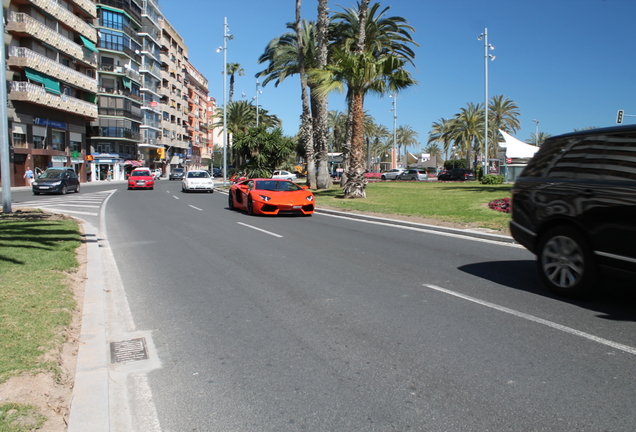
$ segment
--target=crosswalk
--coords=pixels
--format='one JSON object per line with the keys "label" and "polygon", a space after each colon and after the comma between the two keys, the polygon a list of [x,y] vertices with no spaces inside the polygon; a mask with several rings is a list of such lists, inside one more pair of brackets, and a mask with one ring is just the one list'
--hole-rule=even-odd
{"label": "crosswalk", "polygon": [[110,190],[91,193],[75,194],[71,195],[45,196],[32,200],[13,203],[13,207],[24,208],[36,208],[55,213],[83,216],[98,216],[101,207],[105,199],[109,197],[116,190]]}

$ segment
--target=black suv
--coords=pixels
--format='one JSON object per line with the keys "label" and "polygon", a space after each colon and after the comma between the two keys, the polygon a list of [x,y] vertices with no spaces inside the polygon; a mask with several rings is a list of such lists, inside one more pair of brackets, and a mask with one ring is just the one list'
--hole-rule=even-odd
{"label": "black suv", "polygon": [[593,288],[601,275],[610,274],[621,277],[636,277],[636,125],[623,126],[582,131],[549,138],[544,143],[516,181],[512,191],[512,219],[510,226],[512,237],[537,256],[538,270],[543,281],[550,290],[560,295],[575,297],[584,294]]}
{"label": "black suv", "polygon": [[438,177],[438,181],[447,181],[452,180],[467,181],[471,181],[476,179],[473,171],[466,169],[455,168],[451,169],[444,173],[440,173]]}

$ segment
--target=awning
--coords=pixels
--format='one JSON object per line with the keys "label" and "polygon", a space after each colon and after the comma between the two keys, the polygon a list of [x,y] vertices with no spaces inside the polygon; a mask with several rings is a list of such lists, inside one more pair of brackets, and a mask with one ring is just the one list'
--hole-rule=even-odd
{"label": "awning", "polygon": [[124,165],[139,166],[143,166],[143,162],[134,160],[125,160],[124,163]]}
{"label": "awning", "polygon": [[499,133],[500,132],[503,137],[505,141],[504,143],[499,143],[499,146],[506,149],[506,158],[532,158],[539,149],[540,147],[528,144],[521,141],[513,137],[500,129]]}
{"label": "awning", "polygon": [[60,89],[60,85],[59,81],[52,78],[35,70],[29,68],[25,68],[25,73],[26,77],[30,80],[44,85],[47,91],[57,94],[61,93]]}
{"label": "awning", "polygon": [[131,90],[131,80],[127,77],[122,77],[123,86],[128,89]]}
{"label": "awning", "polygon": [[85,37],[81,35],[80,34],[80,38],[84,46],[88,49],[96,53],[98,53],[98,51],[94,43]]}

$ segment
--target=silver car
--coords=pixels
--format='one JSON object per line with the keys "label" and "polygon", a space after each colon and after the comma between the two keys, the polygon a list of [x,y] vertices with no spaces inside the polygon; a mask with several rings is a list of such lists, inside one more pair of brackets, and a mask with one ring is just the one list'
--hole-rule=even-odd
{"label": "silver car", "polygon": [[395,180],[401,173],[405,171],[404,169],[400,168],[395,168],[381,174],[381,179],[384,180]]}
{"label": "silver car", "polygon": [[397,180],[405,180],[424,181],[428,181],[428,175],[426,170],[418,169],[408,169],[403,172],[397,176]]}

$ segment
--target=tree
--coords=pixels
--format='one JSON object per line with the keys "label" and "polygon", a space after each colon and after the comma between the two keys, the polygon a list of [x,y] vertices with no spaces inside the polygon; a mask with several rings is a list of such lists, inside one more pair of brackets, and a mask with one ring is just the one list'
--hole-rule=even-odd
{"label": "tree", "polygon": [[270,131],[264,126],[259,125],[246,131],[242,131],[236,134],[234,138],[233,148],[241,160],[245,161],[240,168],[247,173],[248,178],[270,177],[273,171],[281,165],[289,156],[293,151],[296,143],[290,138],[283,136],[282,128],[276,128]]}
{"label": "tree", "polygon": [[[333,48],[331,61],[325,70],[317,71],[312,75],[313,81],[319,83],[319,93],[326,93],[336,89],[342,91],[346,88],[348,111],[346,143],[350,142],[349,165],[345,164],[347,171],[346,180],[343,189],[346,198],[358,198],[365,197],[364,158],[364,98],[367,93],[387,94],[415,84],[409,72],[404,69],[405,63],[415,57],[408,44],[413,42],[409,32],[413,30],[402,17],[384,18],[387,7],[378,15],[379,4],[374,4],[369,9],[369,0],[363,0],[358,3],[357,10],[349,9],[332,17]],[[345,144],[345,152],[349,145]]]}
{"label": "tree", "polygon": [[447,160],[449,157],[449,152],[452,146],[453,139],[452,136],[452,124],[453,120],[446,119],[441,117],[440,120],[432,124],[432,128],[429,132],[428,144],[441,144],[444,153]]}
{"label": "tree", "polygon": [[398,147],[398,156],[400,147],[404,147],[405,167],[408,167],[408,163],[407,148],[419,144],[417,138],[419,134],[413,130],[411,125],[399,126],[396,131],[396,139]]}
{"label": "tree", "polygon": [[[317,95],[312,98],[312,109],[315,155],[317,166],[317,172],[316,185],[318,189],[325,189],[331,187],[331,177],[329,173],[328,146],[328,136],[329,132],[328,121],[328,100],[326,95]],[[329,25],[328,0],[318,0],[317,18],[316,27],[316,49],[317,53],[316,62],[316,68],[322,70],[328,65],[328,29]]]}
{"label": "tree", "polygon": [[551,134],[544,132],[539,132],[538,136],[534,133],[532,133],[529,140],[528,139],[528,143],[536,146],[540,146],[544,141],[550,137],[551,137]]}
{"label": "tree", "polygon": [[472,151],[480,151],[480,145],[483,141],[484,115],[482,104],[477,104],[469,103],[466,108],[461,108],[460,113],[456,114],[451,125],[451,130],[450,134],[457,147],[465,153],[466,159],[467,167],[472,168]]}
{"label": "tree", "polygon": [[432,156],[442,157],[442,151],[437,143],[429,143],[422,149],[422,152],[429,154]]}
{"label": "tree", "polygon": [[232,99],[234,91],[235,75],[244,76],[244,70],[239,63],[227,63],[227,72],[230,76],[229,93],[229,97],[228,104],[232,102]]}
{"label": "tree", "polygon": [[520,127],[520,119],[519,121],[520,112],[518,106],[512,101],[502,95],[498,95],[492,97],[489,103],[489,142],[497,144],[489,146],[489,153],[488,158],[496,158],[498,153],[499,129],[511,134],[518,131]]}

